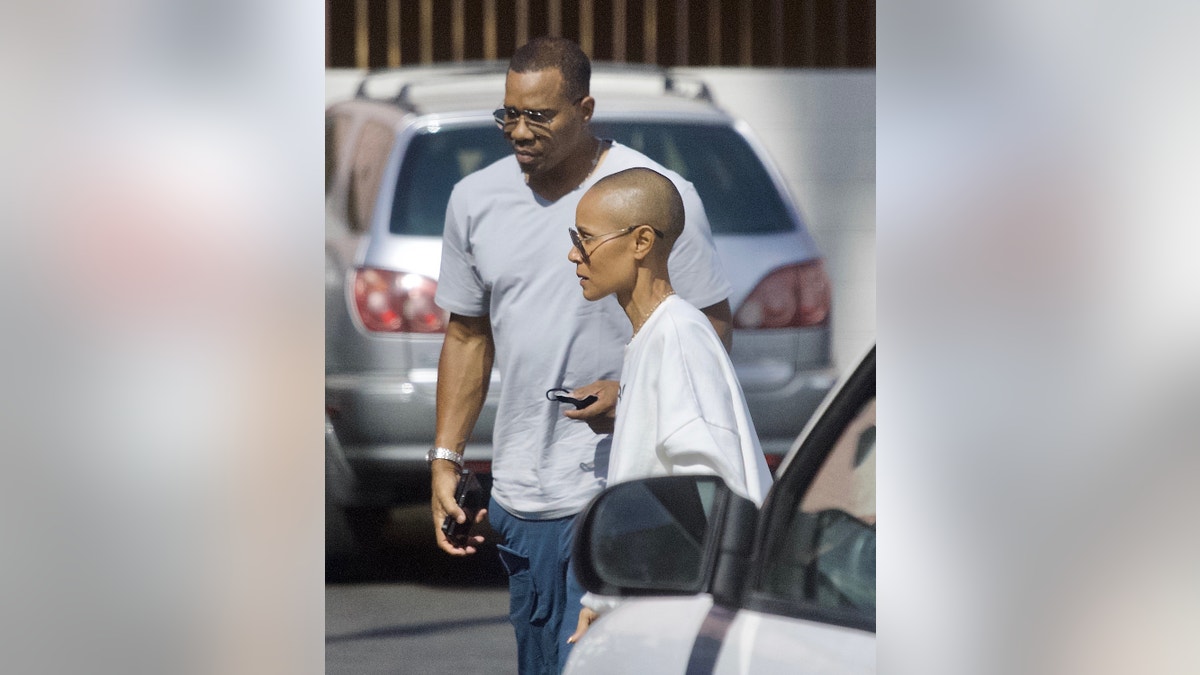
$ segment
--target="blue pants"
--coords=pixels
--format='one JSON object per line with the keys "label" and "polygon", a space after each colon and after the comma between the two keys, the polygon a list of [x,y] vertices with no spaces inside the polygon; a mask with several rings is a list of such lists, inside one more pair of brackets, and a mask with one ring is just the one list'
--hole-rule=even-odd
{"label": "blue pants", "polygon": [[574,633],[584,591],[575,578],[569,560],[575,516],[549,520],[525,520],[509,514],[493,500],[489,503],[489,521],[491,526],[506,538],[506,543],[498,546],[500,558],[509,576],[510,602],[510,621],[514,628],[518,646],[519,672],[523,675],[557,675],[565,666],[570,648],[567,638]]}

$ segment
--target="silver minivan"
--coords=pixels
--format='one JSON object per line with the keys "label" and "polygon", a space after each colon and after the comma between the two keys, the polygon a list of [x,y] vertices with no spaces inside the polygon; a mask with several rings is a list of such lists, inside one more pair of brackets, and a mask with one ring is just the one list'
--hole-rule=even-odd
{"label": "silver minivan", "polygon": [[[351,514],[354,520],[372,521],[380,507],[429,498],[428,471],[424,457],[434,437],[436,372],[447,314],[434,303],[445,209],[453,185],[464,176],[511,153],[491,114],[503,101],[506,63],[488,63],[391,69],[366,75],[353,99],[331,104],[326,113],[326,420],[327,492],[336,516]],[[593,65],[594,132],[639,150],[692,182],[704,202],[719,255],[734,290],[729,298],[734,315],[733,360],[770,465],[775,466],[836,379],[831,360],[830,286],[820,254],[779,174],[748,126],[718,108],[703,81],[662,68],[598,63]],[[490,469],[490,442],[496,400],[488,399],[467,449],[468,464],[485,473]]]}

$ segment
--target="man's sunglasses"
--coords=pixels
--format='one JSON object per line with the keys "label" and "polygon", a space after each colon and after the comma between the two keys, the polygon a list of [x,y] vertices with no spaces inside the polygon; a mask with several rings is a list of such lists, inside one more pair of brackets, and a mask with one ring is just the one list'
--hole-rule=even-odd
{"label": "man's sunglasses", "polygon": [[[643,223],[643,224],[634,225],[624,229],[612,232],[593,235],[582,235],[574,228],[569,228],[569,233],[572,243],[579,252],[584,263],[590,263],[590,255],[585,247],[585,243],[598,239],[602,240],[592,249],[593,252],[606,241],[620,237],[630,233],[643,226],[649,226]],[[659,237],[665,237],[665,234],[656,228],[651,227],[652,231]]]}
{"label": "man's sunglasses", "polygon": [[[559,112],[555,110],[539,110],[519,109],[515,107],[502,107],[494,110],[493,115],[498,127],[504,131],[516,126],[517,122],[521,117],[525,118],[527,125],[533,127],[548,128]],[[572,105],[578,104],[584,97],[580,97],[573,101]]]}
{"label": "man's sunglasses", "polygon": [[523,116],[528,126],[545,128],[550,125],[557,112],[548,110],[522,110],[511,107],[496,109],[493,114],[497,125],[500,129],[508,129],[516,126],[518,119]]}

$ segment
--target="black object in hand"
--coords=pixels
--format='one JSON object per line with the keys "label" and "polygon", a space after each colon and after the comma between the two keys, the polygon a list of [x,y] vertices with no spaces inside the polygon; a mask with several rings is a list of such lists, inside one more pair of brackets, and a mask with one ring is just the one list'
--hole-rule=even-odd
{"label": "black object in hand", "polygon": [[442,524],[441,529],[450,543],[459,548],[464,548],[469,542],[470,531],[478,512],[486,506],[487,496],[478,479],[474,473],[467,469],[462,469],[459,474],[459,478],[456,490],[456,502],[466,515],[466,522],[458,523],[452,515],[447,515]]}
{"label": "black object in hand", "polygon": [[574,405],[576,409],[582,409],[594,403],[599,398],[595,395],[589,395],[583,398],[575,398],[570,396],[567,389],[552,389],[547,392],[547,399],[556,400],[562,403],[568,403]]}

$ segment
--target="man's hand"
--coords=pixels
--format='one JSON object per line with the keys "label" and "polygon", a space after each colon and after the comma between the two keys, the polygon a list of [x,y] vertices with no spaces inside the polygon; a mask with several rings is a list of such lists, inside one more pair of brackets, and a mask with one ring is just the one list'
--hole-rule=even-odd
{"label": "man's hand", "polygon": [[[448,321],[438,364],[436,399],[436,423],[435,444],[461,452],[475,425],[486,398],[494,356],[494,345],[489,316],[471,317],[452,313]],[[465,556],[476,552],[476,547],[469,545],[482,543],[483,537],[471,536],[467,547],[459,548],[447,541],[440,528],[445,516],[451,513],[459,523],[465,523],[465,513],[456,505],[455,495],[458,477],[457,466],[449,460],[434,460],[430,466],[432,491],[431,506],[435,535],[439,548],[451,555]],[[485,508],[477,514],[476,523],[481,522],[487,513]]]}
{"label": "man's hand", "polygon": [[[431,463],[431,480],[432,494],[431,507],[436,540],[439,548],[452,556],[463,556],[474,554],[478,549],[470,544],[478,545],[483,543],[485,537],[478,535],[472,535],[466,548],[458,548],[446,539],[441,527],[446,515],[451,515],[460,523],[466,522],[466,515],[456,503],[455,496],[458,479],[458,468],[452,461],[438,459]],[[482,523],[488,510],[482,508],[476,515],[475,524]]]}
{"label": "man's hand", "polygon": [[613,380],[600,380],[578,388],[571,392],[572,397],[581,399],[594,394],[598,399],[587,407],[580,409],[568,409],[563,412],[566,417],[586,421],[595,433],[602,434],[612,433],[614,428],[615,410],[620,382]]}

